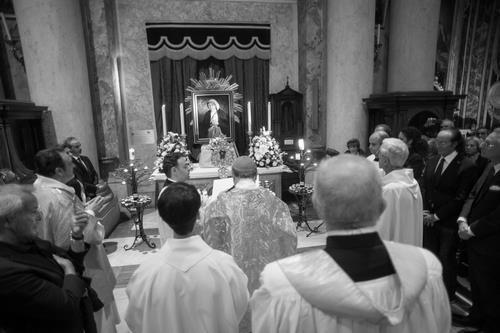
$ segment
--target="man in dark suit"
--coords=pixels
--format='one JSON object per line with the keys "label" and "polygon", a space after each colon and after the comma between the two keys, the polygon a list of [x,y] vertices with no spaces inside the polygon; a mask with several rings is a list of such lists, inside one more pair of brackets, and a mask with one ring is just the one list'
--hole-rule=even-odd
{"label": "man in dark suit", "polygon": [[[33,194],[31,187],[15,185],[0,186],[0,300],[0,332],[53,332],[70,333],[97,332],[93,316],[93,306],[103,307],[89,286],[89,281],[82,278],[83,267],[83,259],[89,248],[83,241],[83,231],[89,220],[85,213],[77,214],[72,222],[70,247],[67,251],[37,237],[37,228],[41,221],[41,216],[36,198]],[[89,296],[94,300],[93,305]]]}
{"label": "man in dark suit", "polygon": [[464,157],[464,140],[460,132],[456,129],[447,129],[439,132],[436,139],[437,143],[438,155],[430,159],[424,172],[423,182],[424,194],[424,231],[423,246],[435,253],[443,265],[443,278],[450,300],[454,299],[456,284],[456,255],[458,243],[457,226],[456,221],[465,200],[476,179],[476,170],[474,164]]}
{"label": "man in dark suit", "polygon": [[95,169],[90,160],[87,156],[81,155],[82,149],[81,144],[77,138],[73,137],[69,137],[64,140],[63,147],[69,150],[73,160],[75,178],[79,180],[83,184],[85,195],[87,199],[91,199],[95,197],[97,192],[103,188],[98,184],[99,180],[98,175]]}
{"label": "man in dark suit", "polygon": [[464,320],[457,320],[469,326],[481,327],[484,332],[498,332],[498,316],[500,312],[500,171],[500,132],[493,132],[485,140],[481,148],[483,156],[491,161],[474,186],[463,208],[457,221],[459,225],[459,237],[467,241],[469,265],[469,274],[471,286],[473,305],[471,312]]}

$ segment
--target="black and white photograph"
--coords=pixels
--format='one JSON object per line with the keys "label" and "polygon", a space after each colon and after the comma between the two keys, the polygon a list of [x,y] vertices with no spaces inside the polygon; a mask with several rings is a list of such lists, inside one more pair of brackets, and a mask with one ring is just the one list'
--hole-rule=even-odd
{"label": "black and white photograph", "polygon": [[500,0],[0,0],[0,333],[322,333],[329,332],[500,333]]}

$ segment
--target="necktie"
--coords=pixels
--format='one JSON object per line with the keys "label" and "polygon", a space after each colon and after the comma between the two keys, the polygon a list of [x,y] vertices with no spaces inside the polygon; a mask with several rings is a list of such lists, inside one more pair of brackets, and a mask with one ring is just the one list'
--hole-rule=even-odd
{"label": "necktie", "polygon": [[439,163],[435,171],[434,176],[437,181],[440,177],[443,171],[444,163],[445,159],[443,158],[441,158]]}
{"label": "necktie", "polygon": [[80,157],[78,157],[77,160],[87,171],[89,170],[86,165]]}

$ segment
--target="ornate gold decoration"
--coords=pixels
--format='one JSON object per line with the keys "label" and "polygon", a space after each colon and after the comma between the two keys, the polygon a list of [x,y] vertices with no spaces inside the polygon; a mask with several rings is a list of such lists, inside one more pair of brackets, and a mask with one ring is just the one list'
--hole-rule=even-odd
{"label": "ornate gold decoration", "polygon": [[[244,97],[239,93],[237,92],[239,85],[236,83],[231,83],[232,75],[230,75],[225,78],[220,78],[220,71],[215,72],[213,68],[209,68],[209,73],[208,78],[204,72],[200,73],[200,79],[198,80],[191,78],[190,80],[193,86],[188,86],[185,90],[189,93],[185,100],[187,107],[185,110],[186,114],[190,114],[193,109],[193,93],[203,91],[223,91],[232,93],[233,97],[233,114],[235,122],[239,123],[240,121],[238,114],[241,114],[243,110],[242,105],[238,102]],[[191,120],[190,124],[192,125],[193,121]]]}

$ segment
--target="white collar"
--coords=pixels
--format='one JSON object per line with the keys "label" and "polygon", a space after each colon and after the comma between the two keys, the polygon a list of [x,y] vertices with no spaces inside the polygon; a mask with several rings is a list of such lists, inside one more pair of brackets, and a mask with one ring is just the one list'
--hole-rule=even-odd
{"label": "white collar", "polygon": [[375,226],[371,226],[373,227],[368,227],[355,229],[347,230],[330,230],[326,232],[327,236],[344,235],[356,235],[370,233],[377,232],[377,227]]}
{"label": "white collar", "polygon": [[199,235],[195,235],[185,238],[169,238],[161,249],[159,254],[165,259],[166,263],[184,272],[186,272],[195,265],[210,254],[214,250],[208,245],[207,245]]}
{"label": "white collar", "polygon": [[62,190],[68,192],[70,192],[74,196],[75,192],[74,188],[63,183],[59,181],[49,177],[47,177],[37,174],[37,178],[34,183],[35,186],[51,188]]}
{"label": "white collar", "polygon": [[257,183],[252,179],[248,179],[245,178],[241,179],[235,184],[235,188],[242,189],[256,189],[259,187]]}
{"label": "white collar", "polygon": [[500,169],[500,163],[498,163],[493,166],[495,171],[495,175]]}
{"label": "white collar", "polygon": [[444,157],[440,157],[443,158],[444,158],[444,159],[448,166],[449,163],[450,164],[453,160],[458,154],[458,152],[457,151],[453,151],[453,152]]}

